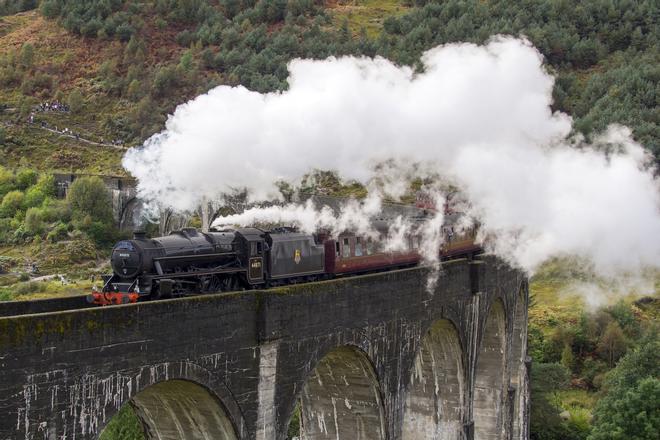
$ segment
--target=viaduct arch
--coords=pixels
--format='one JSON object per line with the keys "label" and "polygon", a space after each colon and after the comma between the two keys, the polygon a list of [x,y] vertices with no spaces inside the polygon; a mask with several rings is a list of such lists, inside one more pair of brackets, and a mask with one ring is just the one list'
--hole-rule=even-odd
{"label": "viaduct arch", "polygon": [[527,282],[523,274],[491,256],[475,261],[459,260],[444,264],[435,291],[426,290],[427,269],[417,268],[282,288],[97,308],[16,315],[20,307],[0,304],[0,414],[0,439],[97,438],[112,416],[127,402],[135,407],[150,438],[284,440],[297,402],[301,406],[302,439],[520,439],[528,438],[527,424],[529,399],[526,357]]}
{"label": "viaduct arch", "polygon": [[165,439],[170,438],[188,438],[198,440],[237,440],[238,436],[226,410],[219,400],[205,387],[190,381],[173,379],[151,385],[134,396],[129,402],[140,420],[147,438]]}

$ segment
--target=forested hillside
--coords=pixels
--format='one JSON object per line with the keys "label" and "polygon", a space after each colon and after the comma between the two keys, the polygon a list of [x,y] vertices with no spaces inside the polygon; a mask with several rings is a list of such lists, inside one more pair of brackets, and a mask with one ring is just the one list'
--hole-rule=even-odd
{"label": "forested hillside", "polygon": [[[26,263],[38,263],[44,271],[64,268],[68,275],[82,279],[99,271],[109,244],[119,234],[106,211],[96,203],[108,200],[99,179],[83,179],[67,200],[57,200],[52,186],[53,172],[122,175],[121,158],[125,150],[161,130],[168,114],[179,104],[218,85],[241,85],[261,93],[287,89],[287,63],[294,58],[322,58],[349,54],[385,57],[421,69],[420,53],[439,44],[464,41],[482,43],[496,34],[524,35],[544,54],[548,70],[555,74],[554,108],[572,115],[576,131],[590,137],[612,123],[626,124],[660,164],[660,55],[659,2],[652,0],[251,0],[0,0],[0,272],[11,272],[0,280],[0,300],[39,296],[51,288],[63,293],[77,293],[91,286],[86,280],[72,287],[57,282],[31,281],[23,268]],[[657,348],[657,299],[635,303],[629,300],[591,310],[573,296],[558,301],[556,295],[570,284],[551,268],[531,283],[536,303],[530,311],[530,353],[534,360],[533,439],[634,438],[607,436],[629,422],[648,401],[643,396],[658,396]],[[125,410],[103,438],[130,439],[136,435],[131,411]],[[641,426],[636,438],[654,438],[653,426]]]}
{"label": "forested hillside", "polygon": [[[41,2],[2,0],[0,9],[5,15],[0,24],[0,103],[14,111],[3,118],[18,125],[4,128],[3,150],[16,162],[16,149],[57,141],[30,134],[19,124],[28,118],[32,106],[45,100],[74,101],[70,116],[61,122],[75,126],[82,125],[91,137],[120,140],[130,145],[161,129],[165,116],[178,104],[218,84],[240,84],[259,92],[286,89],[286,62],[295,57],[317,58],[347,54],[382,55],[404,64],[418,65],[421,52],[438,44],[460,41],[483,42],[495,34],[526,35],[541,51],[558,77],[554,93],[556,108],[574,116],[577,130],[589,134],[615,121],[633,127],[636,137],[660,158],[658,142],[659,41],[657,2],[624,0],[550,1],[534,0],[512,1],[368,1],[324,2],[309,0],[164,0],[136,2],[117,0],[46,0]],[[52,168],[104,168],[83,154],[76,161],[67,156],[47,162]],[[37,6],[35,10],[16,16],[15,12]],[[87,115],[83,121],[74,117],[79,111]],[[90,115],[95,126],[87,126]],[[104,164],[119,173],[116,166]]]}

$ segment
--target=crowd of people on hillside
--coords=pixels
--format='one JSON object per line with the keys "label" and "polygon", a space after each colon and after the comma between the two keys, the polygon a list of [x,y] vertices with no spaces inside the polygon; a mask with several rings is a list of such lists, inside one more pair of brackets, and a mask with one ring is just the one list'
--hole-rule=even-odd
{"label": "crowd of people on hillside", "polygon": [[42,120],[37,121],[35,118],[35,114],[33,111],[28,118],[28,123],[33,124],[38,123],[42,128],[75,138],[77,140],[81,139],[84,141],[97,143],[105,145],[122,146],[124,145],[124,141],[121,139],[114,139],[111,141],[107,141],[103,138],[97,141],[93,141],[81,137],[80,133],[74,131],[67,127],[61,128],[56,125],[52,125],[46,121]]}
{"label": "crowd of people on hillside", "polygon": [[[58,128],[58,126],[54,126],[50,124],[46,121],[41,120],[39,123],[42,128],[57,132],[66,135],[73,137],[78,140],[80,138],[80,134],[71,130],[67,127],[63,128]],[[28,117],[28,122],[32,124],[35,123],[34,115],[33,113]]]}
{"label": "crowd of people on hillside", "polygon": [[56,100],[51,102],[47,101],[41,103],[34,108],[35,111],[40,112],[54,111],[61,112],[69,112],[69,106]]}

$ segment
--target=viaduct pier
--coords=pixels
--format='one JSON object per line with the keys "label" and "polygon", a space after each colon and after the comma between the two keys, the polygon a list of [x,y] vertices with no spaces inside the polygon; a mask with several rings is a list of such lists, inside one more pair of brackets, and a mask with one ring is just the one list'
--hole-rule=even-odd
{"label": "viaduct pier", "polygon": [[0,306],[0,439],[84,440],[98,438],[107,423],[123,405],[132,404],[149,439],[198,439],[283,440],[296,406],[300,406],[302,439],[382,440],[417,439],[503,440],[528,438],[529,398],[526,357],[528,285],[525,275],[488,255],[476,261],[457,260],[443,264],[435,288],[427,289],[428,269],[416,268],[260,291],[250,291],[95,308],[14,315]]}

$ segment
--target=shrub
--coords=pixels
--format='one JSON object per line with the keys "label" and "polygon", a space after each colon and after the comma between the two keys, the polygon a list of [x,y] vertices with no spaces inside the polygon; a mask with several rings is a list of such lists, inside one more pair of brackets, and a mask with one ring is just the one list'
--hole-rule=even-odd
{"label": "shrub", "polygon": [[0,256],[0,273],[6,273],[10,271],[10,269],[16,265],[16,260],[8,256]]}
{"label": "shrub", "polygon": [[166,96],[170,94],[171,89],[177,85],[177,75],[175,66],[166,66],[158,69],[154,77],[153,86],[154,91],[156,95],[161,96]]}
{"label": "shrub", "polygon": [[97,177],[82,177],[75,180],[70,187],[67,195],[67,199],[74,219],[81,220],[88,216],[94,221],[99,221],[107,223],[112,222],[112,212],[110,196],[102,180]]}
{"label": "shrub", "polygon": [[20,61],[22,66],[26,68],[32,67],[34,60],[34,48],[32,44],[28,43],[24,43],[21,48],[20,55]]}
{"label": "shrub", "polygon": [[40,7],[40,11],[45,17],[53,19],[57,17],[60,13],[60,6],[57,0],[46,0],[41,3]]}
{"label": "shrub", "polygon": [[75,114],[80,113],[83,109],[84,104],[83,97],[81,93],[78,89],[74,89],[69,95],[67,101],[70,111]]}
{"label": "shrub", "polygon": [[135,414],[130,405],[126,404],[120,410],[110,421],[99,437],[99,440],[112,440],[116,439],[131,440],[143,440],[144,436],[141,422]]}
{"label": "shrub", "polygon": [[54,243],[63,239],[67,237],[68,227],[65,223],[59,222],[53,228],[46,236],[47,242]]}
{"label": "shrub", "polygon": [[90,239],[99,244],[105,245],[114,243],[117,239],[117,230],[112,224],[96,221],[89,222],[85,221],[80,226],[80,230],[84,232]]}
{"label": "shrub", "polygon": [[16,183],[17,187],[21,190],[25,190],[36,183],[38,179],[38,173],[34,169],[27,168],[19,170],[16,176]]}
{"label": "shrub", "polygon": [[23,208],[30,208],[37,207],[41,205],[45,199],[45,196],[41,190],[37,187],[33,186],[26,191],[23,202]]}
{"label": "shrub", "polygon": [[15,294],[20,296],[34,293],[43,292],[46,290],[46,283],[33,281],[21,283],[13,289]]}
{"label": "shrub", "polygon": [[116,27],[116,34],[122,42],[123,41],[129,41],[131,37],[135,33],[135,29],[129,24],[127,23],[123,23]]}
{"label": "shrub", "polygon": [[4,195],[15,188],[15,177],[13,173],[5,168],[0,164],[0,197],[4,197]]}
{"label": "shrub", "polygon": [[46,198],[42,204],[42,215],[45,222],[55,222],[53,221],[69,222],[71,219],[71,215],[69,206],[67,202],[63,200],[58,200],[50,198]]}
{"label": "shrub", "polygon": [[142,91],[140,81],[137,79],[133,79],[129,84],[128,88],[127,89],[127,97],[133,101],[137,101],[140,99]]}
{"label": "shrub", "polygon": [[56,197],[56,188],[55,179],[52,174],[41,174],[38,179],[34,187],[40,190],[39,191],[47,197]]}
{"label": "shrub", "polygon": [[0,217],[13,217],[16,213],[21,207],[23,202],[24,195],[22,191],[14,190],[16,191],[11,191],[4,196],[1,204],[0,205]]}
{"label": "shrub", "polygon": [[32,207],[27,210],[24,222],[24,228],[26,233],[32,235],[38,235],[42,233],[44,228],[41,210],[37,208]]}

